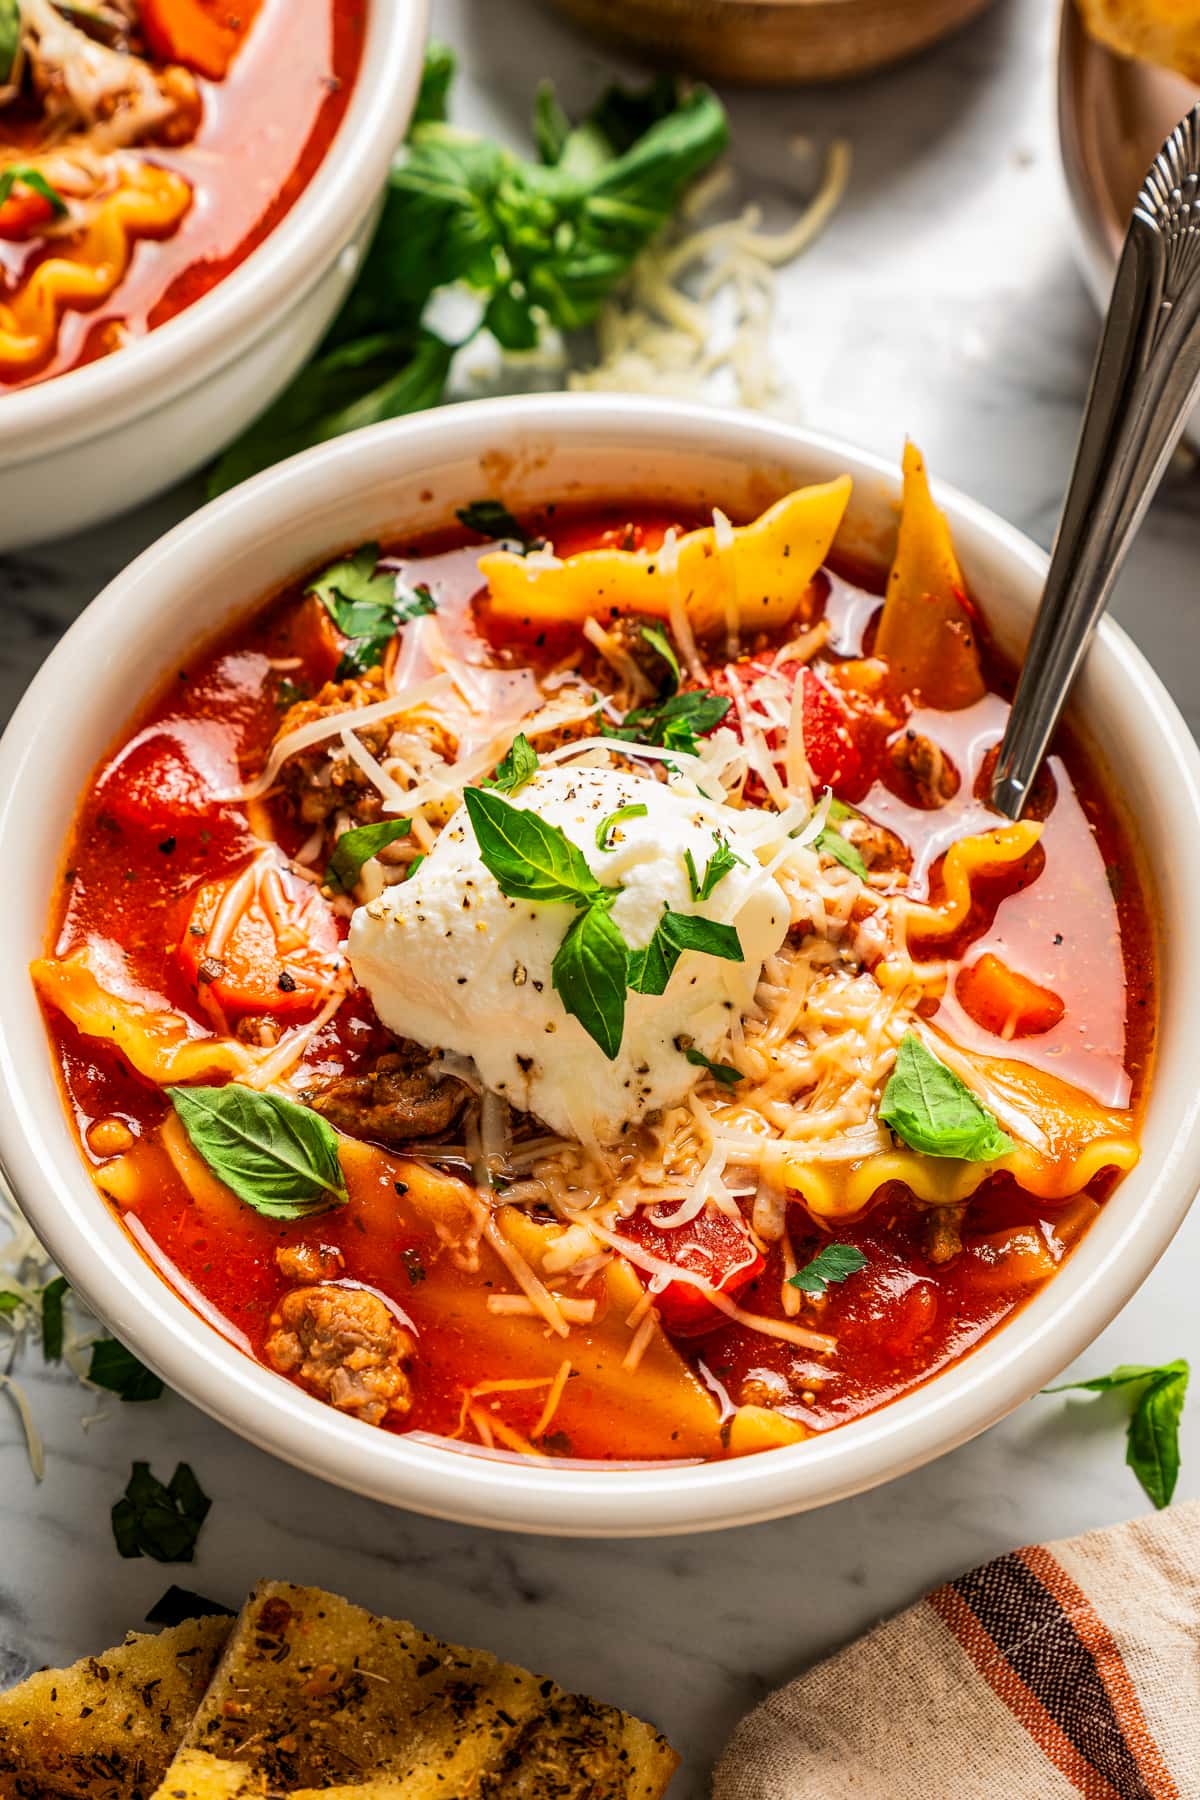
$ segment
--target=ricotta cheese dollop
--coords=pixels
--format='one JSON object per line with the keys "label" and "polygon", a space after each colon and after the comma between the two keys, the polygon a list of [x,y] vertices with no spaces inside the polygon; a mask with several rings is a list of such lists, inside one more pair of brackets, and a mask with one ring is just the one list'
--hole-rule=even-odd
{"label": "ricotta cheese dollop", "polygon": [[[348,946],[351,966],[385,1026],[396,1034],[473,1059],[483,1083],[563,1136],[606,1142],[653,1110],[681,1102],[704,1072],[684,1055],[688,1045],[715,1059],[734,1020],[750,1007],[765,958],[780,948],[789,923],[788,901],[749,845],[739,841],[735,811],[676,791],[659,780],[613,769],[543,769],[509,800],[563,830],[604,885],[621,888],[611,915],[633,951],[647,946],[667,906],[735,927],[745,959],[742,963],[685,950],[661,995],[628,993],[621,1047],[612,1061],[566,1009],[552,984],[552,962],[575,913],[570,904],[521,901],[507,897],[483,862],[465,806],[459,808],[413,876],[355,911]],[[701,878],[721,841],[740,858],[704,900],[693,899],[685,851]],[[646,809],[611,826],[601,849],[596,833],[603,820],[631,805]]]}

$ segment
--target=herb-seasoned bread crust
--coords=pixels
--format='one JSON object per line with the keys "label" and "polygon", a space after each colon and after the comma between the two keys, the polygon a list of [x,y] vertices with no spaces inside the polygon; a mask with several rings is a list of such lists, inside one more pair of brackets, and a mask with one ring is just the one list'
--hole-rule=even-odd
{"label": "herb-seasoned bread crust", "polygon": [[265,1582],[254,1591],[234,1626],[225,1654],[155,1800],[244,1800],[281,1795],[304,1800],[470,1800],[660,1800],[679,1759],[651,1728],[613,1708],[563,1693],[554,1683],[482,1653],[438,1642],[406,1622],[383,1619],[319,1590]]}
{"label": "herb-seasoned bread crust", "polygon": [[227,1617],[205,1617],[153,1634],[131,1634],[121,1647],[80,1661],[64,1671],[42,1671],[0,1696],[0,1795],[6,1800],[148,1800],[166,1771],[210,1679],[231,1624]]}

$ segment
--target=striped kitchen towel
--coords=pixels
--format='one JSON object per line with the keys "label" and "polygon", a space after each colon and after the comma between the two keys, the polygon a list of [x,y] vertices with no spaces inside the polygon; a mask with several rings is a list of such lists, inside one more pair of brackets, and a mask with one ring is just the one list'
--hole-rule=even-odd
{"label": "striped kitchen towel", "polygon": [[1200,1501],[1122,1526],[1005,1555],[957,1579],[777,1692],[741,1722],[715,1773],[714,1800],[1030,1800],[1200,1800]]}

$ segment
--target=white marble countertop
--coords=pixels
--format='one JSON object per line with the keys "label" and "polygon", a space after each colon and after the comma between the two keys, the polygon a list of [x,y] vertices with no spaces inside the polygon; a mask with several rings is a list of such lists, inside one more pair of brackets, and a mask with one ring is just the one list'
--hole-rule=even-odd
{"label": "white marble countertop", "polygon": [[[264,1572],[328,1586],[450,1638],[485,1646],[654,1718],[685,1753],[678,1800],[699,1800],[716,1752],[738,1715],[768,1688],[960,1569],[1015,1545],[1130,1517],[1145,1504],[1123,1461],[1122,1422],[1108,1404],[1038,1398],[980,1439],[910,1477],[835,1508],[767,1526],[692,1539],[596,1544],[486,1534],[388,1511],[307,1478],[259,1454],[174,1396],[80,1429],[93,1404],[68,1374],[29,1362],[22,1372],[48,1446],[47,1480],[33,1484],[12,1412],[0,1404],[0,1676],[9,1657],[62,1660],[120,1639],[172,1579],[232,1603]],[[1065,480],[1098,325],[1072,260],[1052,136],[1052,26],[1045,0],[1001,0],[980,23],[924,60],[870,81],[815,93],[729,96],[744,186],[782,224],[796,168],[785,147],[795,133],[852,138],[856,165],[847,201],[824,240],[783,278],[778,343],[806,421],[896,456],[906,429],[920,440],[934,469],[1042,540],[1049,539]],[[593,95],[610,65],[529,0],[435,0],[435,28],[462,51],[459,117],[520,135],[538,77],[555,76],[569,104]],[[0,703],[5,717],[58,635],[110,576],[199,500],[192,484],[106,528],[0,562]],[[1120,589],[1117,613],[1159,669],[1193,726],[1199,726],[1200,486],[1178,475],[1159,498]],[[107,1516],[136,1458],[150,1458],[162,1476],[187,1459],[215,1501],[194,1568],[118,1560]],[[1155,1362],[1200,1349],[1194,1293],[1200,1214],[1193,1216],[1159,1269],[1079,1365],[1096,1372],[1122,1361]],[[1200,1495],[1200,1436],[1186,1419],[1180,1495]]]}

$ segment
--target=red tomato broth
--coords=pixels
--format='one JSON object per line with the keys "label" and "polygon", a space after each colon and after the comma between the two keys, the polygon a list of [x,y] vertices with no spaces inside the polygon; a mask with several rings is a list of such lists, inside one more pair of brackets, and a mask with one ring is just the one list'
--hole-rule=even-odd
{"label": "red tomato broth", "polygon": [[[289,1285],[273,1261],[280,1243],[331,1244],[343,1257],[343,1277],[385,1293],[417,1327],[413,1410],[400,1428],[453,1436],[460,1431],[464,1391],[490,1380],[526,1377],[546,1383],[564,1357],[575,1366],[543,1450],[605,1461],[704,1453],[693,1444],[656,1442],[640,1420],[599,1398],[586,1379],[589,1327],[576,1325],[567,1344],[551,1338],[540,1318],[493,1318],[482,1332],[478,1316],[489,1292],[511,1291],[511,1279],[485,1244],[476,1271],[459,1269],[429,1221],[403,1195],[405,1158],[377,1148],[370,1178],[354,1174],[350,1205],[307,1222],[280,1224],[236,1202],[212,1212],[198,1207],[173,1169],[136,1200],[137,1219],[171,1266],[263,1356],[272,1314]],[[254,842],[241,811],[155,782],[166,812],[147,830],[120,818],[128,745],[153,733],[188,742],[221,784],[261,764],[278,725],[282,682],[316,691],[337,656],[317,604],[296,586],[271,601],[175,671],[97,773],[76,820],[56,923],[55,954],[63,956],[97,932],[121,944],[131,976],[206,1024],[171,949],[198,885],[243,864]],[[1006,1278],[996,1235],[1033,1228],[1058,1261],[1071,1247],[1055,1238],[1055,1219],[1069,1219],[1072,1243],[1081,1229],[1079,1201],[1039,1202],[1000,1174],[989,1179],[968,1204],[960,1256],[940,1265],[927,1254],[926,1210],[894,1183],[861,1218],[833,1226],[833,1237],[867,1253],[867,1268],[801,1311],[802,1321],[839,1339],[835,1355],[814,1354],[727,1322],[697,1337],[686,1320],[676,1344],[690,1366],[748,1399],[757,1381],[792,1418],[820,1432],[910,1391],[985,1339],[1043,1284]],[[1070,735],[1063,733],[1054,778],[1088,821],[1103,864],[1125,872],[1116,899],[1125,1001],[1123,1056],[1135,1109],[1143,1104],[1155,1029],[1154,933],[1137,858],[1107,783]],[[168,1110],[158,1091],[127,1070],[118,1054],[48,1012],[68,1103],[87,1157],[103,1185],[103,1161],[87,1148],[86,1128],[96,1119],[115,1115],[146,1140]],[[441,596],[438,621],[482,660],[496,650],[495,622],[462,573],[461,537],[446,534],[403,555],[410,579],[429,576],[432,558],[450,553],[459,572],[454,601]],[[306,1049],[302,1067],[314,1077],[351,1070],[387,1041],[364,994],[356,991]],[[978,883],[971,917],[949,947],[949,989],[971,947],[987,941],[1003,906],[1047,878],[1045,853]],[[529,520],[572,549],[624,540],[629,516],[615,512]],[[780,1251],[775,1247],[729,1290],[746,1309],[782,1318]],[[854,737],[870,796],[890,777],[884,738],[873,724]],[[542,1388],[487,1399],[519,1431],[529,1432],[546,1397]],[[796,1204],[789,1209],[801,1265],[827,1241]],[[1066,964],[1065,1019],[1087,1006],[1087,973]],[[548,646],[510,635],[500,659],[538,663]],[[632,508],[632,522],[651,547],[667,521]],[[989,693],[1009,689],[1012,675],[989,652]],[[993,1054],[1021,1054],[1026,1041],[990,1041]],[[594,1281],[582,1290],[604,1314],[603,1283]],[[1102,1174],[1088,1191],[1100,1203],[1113,1182]],[[940,892],[940,857],[931,865],[931,893]],[[856,585],[883,583],[856,568]]]}
{"label": "red tomato broth", "polygon": [[[129,153],[178,173],[192,189],[192,203],[177,227],[163,238],[143,237],[134,245],[129,266],[114,292],[93,308],[71,307],[62,314],[52,353],[34,368],[0,369],[0,390],[31,385],[97,360],[173,318],[207,294],[245,261],[287,214],[319,168],[345,116],[361,61],[368,0],[263,0],[225,74],[219,81],[196,75],[204,112],[194,138],[178,147],[155,143]],[[45,239],[23,230],[19,241],[0,240],[0,302],[11,296],[49,255],[70,254],[70,239]]]}

